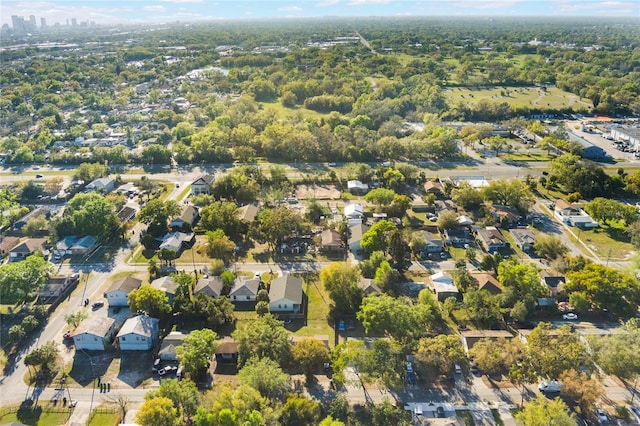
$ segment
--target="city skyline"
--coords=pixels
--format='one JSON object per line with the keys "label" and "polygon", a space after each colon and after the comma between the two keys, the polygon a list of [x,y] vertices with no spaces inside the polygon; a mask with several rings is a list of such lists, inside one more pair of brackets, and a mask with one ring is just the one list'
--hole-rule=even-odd
{"label": "city skyline", "polygon": [[49,1],[3,1],[0,5],[1,24],[11,24],[12,15],[21,16],[27,21],[31,15],[45,19],[49,26],[57,22],[63,25],[74,17],[79,21],[94,21],[98,24],[135,23],[141,22],[154,23],[182,21],[187,22],[244,19],[307,18],[332,16],[339,17],[395,16],[545,16],[567,17],[594,16],[625,17],[640,16],[640,2],[633,0],[542,0],[538,1],[524,0],[417,0],[413,1],[385,0],[334,0],[296,1],[274,0],[252,1],[164,0],[144,0],[133,2],[93,0],[80,1],[74,0],[53,0]]}

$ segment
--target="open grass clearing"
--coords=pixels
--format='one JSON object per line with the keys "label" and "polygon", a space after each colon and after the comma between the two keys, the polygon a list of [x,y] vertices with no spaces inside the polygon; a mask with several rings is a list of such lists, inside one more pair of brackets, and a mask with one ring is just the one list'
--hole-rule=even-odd
{"label": "open grass clearing", "polygon": [[487,100],[493,102],[505,102],[512,107],[535,107],[545,109],[559,109],[579,106],[585,109],[589,109],[593,107],[589,101],[582,99],[575,95],[556,88],[548,88],[544,90],[540,87],[496,87],[468,88],[458,87],[445,90],[444,94],[450,104],[455,104],[459,102],[470,105],[474,105],[481,100]]}
{"label": "open grass clearing", "polygon": [[55,408],[50,404],[40,405],[34,407],[26,406],[22,407],[18,405],[7,406],[0,409],[0,413],[8,413],[0,416],[0,423],[4,424],[17,423],[21,423],[30,426],[40,426],[61,425],[66,423],[71,413],[69,409]]}
{"label": "open grass clearing", "polygon": [[95,412],[91,415],[87,424],[89,426],[114,426],[118,425],[121,420],[120,414],[116,412],[101,412],[93,411]]}
{"label": "open grass clearing", "polygon": [[576,230],[574,232],[580,239],[585,244],[598,255],[601,259],[616,260],[627,260],[634,250],[633,246],[630,242],[630,238],[624,227],[616,226],[610,226],[602,224],[599,228],[592,229]]}

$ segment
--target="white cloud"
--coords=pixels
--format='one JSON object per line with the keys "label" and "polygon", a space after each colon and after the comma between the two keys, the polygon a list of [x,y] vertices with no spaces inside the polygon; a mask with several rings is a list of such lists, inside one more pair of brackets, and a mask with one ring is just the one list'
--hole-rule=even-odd
{"label": "white cloud", "polygon": [[189,3],[201,3],[204,1],[202,0],[160,0],[161,2],[172,3],[182,3],[180,4]]}
{"label": "white cloud", "polygon": [[370,5],[387,4],[392,2],[392,0],[352,0],[346,5],[351,6],[365,6]]}
{"label": "white cloud", "polygon": [[336,5],[340,3],[340,0],[323,0],[325,1],[321,1],[315,4],[316,7],[326,7]]}
{"label": "white cloud", "polygon": [[277,9],[278,11],[283,12],[300,12],[304,10],[300,7],[296,6],[288,6],[286,7],[282,7]]}
{"label": "white cloud", "polygon": [[152,5],[148,6],[144,6],[142,10],[149,11],[162,12],[166,10],[166,7],[165,7],[161,5]]}

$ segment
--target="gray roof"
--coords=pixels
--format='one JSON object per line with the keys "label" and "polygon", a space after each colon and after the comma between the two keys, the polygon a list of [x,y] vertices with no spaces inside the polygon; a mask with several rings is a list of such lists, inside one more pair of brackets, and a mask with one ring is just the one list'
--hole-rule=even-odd
{"label": "gray roof", "polygon": [[130,292],[135,289],[141,286],[142,281],[139,279],[131,276],[127,276],[127,277],[117,280],[111,285],[107,291],[107,293],[112,292],[117,290],[121,290],[126,292]]}
{"label": "gray roof", "polygon": [[289,274],[285,275],[272,280],[269,292],[269,300],[272,302],[286,298],[287,299],[299,304],[302,304],[302,297],[303,293],[302,288],[302,280]]}
{"label": "gray roof", "polygon": [[[242,293],[244,294],[249,293],[255,295],[257,295],[259,289],[260,281],[259,279],[244,277],[242,276],[235,279],[233,286],[230,291],[230,296],[232,296],[236,293]],[[244,289],[249,291],[241,291]]]}
{"label": "gray roof", "polygon": [[357,224],[350,227],[350,237],[348,241],[349,244],[359,241],[362,239],[362,235],[368,231],[369,230],[369,226],[362,224]]}
{"label": "gray roof", "polygon": [[146,316],[147,315],[141,315],[127,319],[118,333],[118,337],[124,336],[130,334],[135,334],[150,337],[157,335],[159,319]]}
{"label": "gray roof", "polygon": [[80,334],[87,333],[102,337],[106,336],[111,329],[115,322],[115,318],[95,316],[90,316],[90,317],[82,321],[78,326],[72,333],[74,336]]}
{"label": "gray roof", "polygon": [[166,293],[175,295],[177,291],[179,286],[177,282],[173,278],[169,276],[165,276],[157,279],[151,282],[150,285],[155,288],[162,290]]}
{"label": "gray roof", "polygon": [[219,276],[213,276],[215,277],[203,278],[199,279],[196,286],[194,290],[194,295],[201,293],[203,293],[213,297],[218,297],[221,295],[224,284],[222,278]]}

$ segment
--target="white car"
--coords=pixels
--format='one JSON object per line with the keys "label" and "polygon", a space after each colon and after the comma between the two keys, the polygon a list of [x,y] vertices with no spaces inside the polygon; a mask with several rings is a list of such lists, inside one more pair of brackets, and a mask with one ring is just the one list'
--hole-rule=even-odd
{"label": "white car", "polygon": [[578,316],[576,314],[572,313],[568,313],[566,314],[565,314],[561,317],[565,320],[577,320],[578,318]]}
{"label": "white car", "polygon": [[602,409],[596,407],[595,412],[598,419],[602,424],[607,423],[608,423],[608,418],[606,414]]}

